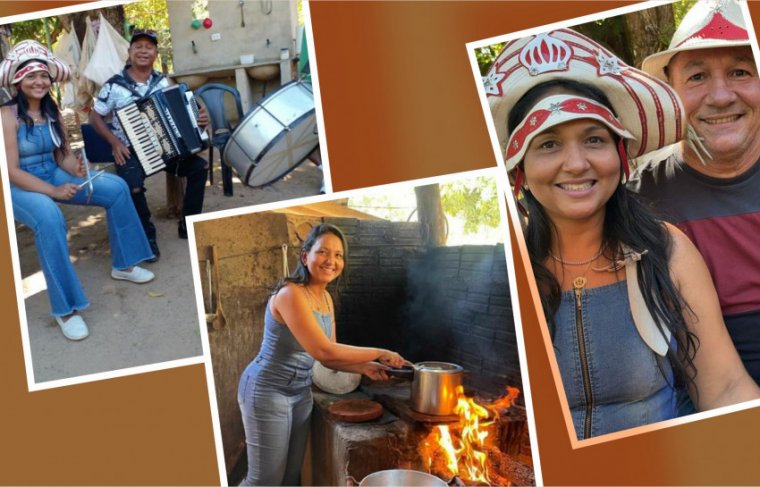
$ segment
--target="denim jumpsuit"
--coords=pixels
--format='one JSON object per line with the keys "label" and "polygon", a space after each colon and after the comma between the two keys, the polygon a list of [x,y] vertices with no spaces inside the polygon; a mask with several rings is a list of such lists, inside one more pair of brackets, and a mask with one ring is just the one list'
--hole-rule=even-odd
{"label": "denim jumpsuit", "polygon": [[578,440],[677,417],[674,374],[669,360],[654,353],[641,338],[635,326],[630,310],[626,281],[621,281],[614,284],[582,290],[580,312],[583,320],[578,320],[575,290],[563,292],[559,309],[555,316],[556,331],[553,342],[558,365]]}
{"label": "denim jumpsuit", "polygon": [[[248,473],[241,485],[300,485],[300,469],[303,463],[313,401],[311,390],[311,370],[314,360],[297,341],[288,327],[274,319],[268,302],[265,314],[263,340],[259,354],[246,368],[240,379],[238,395],[247,444]],[[314,315],[325,334],[330,338],[332,331],[332,314],[313,311]]]}
{"label": "denim jumpsuit", "polygon": [[[56,201],[44,194],[25,190],[11,184],[11,197],[15,219],[29,227],[34,232],[36,249],[47,287],[53,316],[63,316],[90,306],[69,257],[65,219]],[[105,208],[113,268],[125,269],[149,258],[153,255],[131,200],[127,186],[121,178],[110,174],[103,174],[92,181],[93,191],[89,204]],[[36,124],[29,129],[23,121],[19,120],[17,136],[20,168],[42,180],[55,186],[69,183],[80,184],[85,179],[73,176],[59,167],[54,158],[55,147],[48,123]],[[76,193],[74,197],[62,203],[88,205],[88,194],[86,187]]]}

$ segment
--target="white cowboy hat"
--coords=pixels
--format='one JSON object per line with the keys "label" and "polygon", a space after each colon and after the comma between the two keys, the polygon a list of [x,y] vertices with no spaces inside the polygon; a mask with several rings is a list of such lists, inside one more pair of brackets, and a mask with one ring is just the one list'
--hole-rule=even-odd
{"label": "white cowboy hat", "polygon": [[[44,71],[48,72],[52,81],[57,82],[69,80],[70,74],[70,68],[64,61],[55,56],[44,46],[33,40],[24,40],[15,45],[8,53],[5,58],[0,64],[0,86],[12,88],[27,74],[38,71]],[[39,61],[29,63],[19,72],[19,66],[32,60]]]}
{"label": "white cowboy hat", "polygon": [[713,48],[740,46],[749,46],[750,42],[744,18],[741,9],[737,0],[699,0],[696,4],[684,17],[680,25],[674,34],[668,49],[649,56],[642,62],[642,70],[667,82],[667,77],[664,70],[674,55],[682,51]]}
{"label": "white cowboy hat", "polygon": [[[683,108],[677,95],[666,83],[626,64],[596,42],[570,29],[559,29],[553,31],[510,41],[494,62],[484,81],[487,96],[501,147],[505,151],[508,138],[507,117],[514,106],[526,92],[535,86],[550,80],[561,79],[573,80],[594,86],[602,91],[610,101],[620,123],[632,137],[628,142],[628,155],[635,157],[678,141],[683,135]],[[510,170],[520,161],[511,156],[506,166]]]}

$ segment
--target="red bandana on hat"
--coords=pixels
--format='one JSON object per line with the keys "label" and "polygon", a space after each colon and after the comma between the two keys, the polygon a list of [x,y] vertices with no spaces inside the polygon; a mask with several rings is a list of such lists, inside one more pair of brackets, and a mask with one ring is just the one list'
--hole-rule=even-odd
{"label": "red bandana on hat", "polygon": [[[57,82],[69,80],[70,70],[67,64],[53,54],[44,46],[33,40],[26,40],[18,43],[11,49],[4,60],[0,64],[0,86],[12,88],[28,74],[38,71],[45,71],[49,73],[52,81]],[[28,62],[23,68],[19,69],[21,65]]]}
{"label": "red bandana on hat", "polygon": [[[507,119],[512,108],[531,88],[551,80],[571,80],[593,86],[606,94],[617,116],[616,121],[628,134],[624,138],[628,139],[627,149],[632,158],[679,141],[683,134],[683,108],[677,94],[666,83],[626,64],[598,43],[585,36],[570,29],[560,29],[510,41],[499,55],[483,80],[499,141],[507,156],[506,167],[509,171],[520,161],[519,154],[507,152],[507,141],[514,142],[508,133]],[[617,130],[605,122],[613,131]]]}
{"label": "red bandana on hat", "polygon": [[622,138],[634,139],[633,135],[627,130],[607,107],[591,99],[574,95],[561,94],[547,97],[537,103],[513,132],[508,142],[506,154],[507,158],[506,163],[507,167],[514,167],[522,160],[528,147],[535,136],[554,126],[573,120],[582,119],[590,119],[599,121]]}

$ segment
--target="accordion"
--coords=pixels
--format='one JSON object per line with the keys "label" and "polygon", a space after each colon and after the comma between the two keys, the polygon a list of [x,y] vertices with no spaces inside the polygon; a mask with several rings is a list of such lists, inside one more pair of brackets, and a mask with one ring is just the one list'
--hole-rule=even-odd
{"label": "accordion", "polygon": [[173,85],[162,90],[157,91],[138,101],[117,110],[116,115],[147,177],[163,169],[167,162],[186,157],[208,147],[208,134],[197,125],[199,109],[191,91],[187,90],[184,85]]}

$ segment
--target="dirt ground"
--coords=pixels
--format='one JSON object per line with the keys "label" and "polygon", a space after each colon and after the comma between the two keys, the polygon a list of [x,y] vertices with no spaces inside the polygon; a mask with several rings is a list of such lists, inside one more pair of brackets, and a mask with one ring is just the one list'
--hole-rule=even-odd
{"label": "dirt ground", "polygon": [[[204,311],[197,308],[191,272],[188,240],[178,239],[176,218],[168,216],[165,175],[160,173],[146,180],[147,195],[157,229],[161,256],[157,263],[143,265],[157,275],[154,281],[141,285],[110,279],[110,254],[104,210],[94,207],[60,205],[67,221],[70,255],[91,305],[81,313],[90,328],[90,336],[83,341],[71,342],[64,337],[50,314],[50,307],[36,252],[33,233],[23,225],[15,224],[35,384],[44,382],[198,356],[202,354],[200,327],[206,325],[198,318]],[[311,163],[305,162],[283,179],[263,189],[250,189],[234,179],[234,196],[223,196],[218,152],[215,150],[214,185],[207,184],[204,205],[204,213],[318,194],[322,183],[322,172]],[[75,136],[73,146],[81,145]]]}

